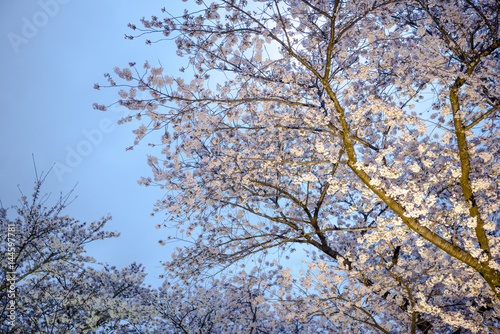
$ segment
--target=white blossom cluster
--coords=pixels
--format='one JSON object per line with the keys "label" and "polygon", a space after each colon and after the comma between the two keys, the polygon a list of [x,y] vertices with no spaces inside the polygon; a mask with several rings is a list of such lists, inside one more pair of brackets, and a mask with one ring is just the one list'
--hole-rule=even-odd
{"label": "white blossom cluster", "polygon": [[[94,241],[118,236],[119,234],[102,230],[110,217],[88,224],[63,215],[61,212],[71,200],[71,193],[60,198],[52,207],[46,207],[47,196],[40,192],[45,176],[41,176],[36,182],[32,200],[25,197],[21,198],[20,205],[14,208],[17,214],[16,219],[9,219],[10,210],[0,208],[0,229],[4,237],[11,236],[14,246],[12,250],[5,241],[0,244],[1,263],[0,280],[0,306],[2,310],[0,329],[1,333],[63,333],[124,332],[144,323],[151,313],[146,304],[139,299],[149,294],[151,290],[143,285],[145,275],[143,266],[134,263],[121,270],[108,265],[98,264],[92,257],[85,255],[85,246]],[[14,306],[9,309],[12,300]]]}
{"label": "white blossom cluster", "polygon": [[[191,305],[196,315],[187,332],[210,332],[200,320],[219,305],[219,299],[238,300],[249,308],[241,314],[238,302],[230,303],[238,319],[232,319],[228,308],[213,324],[214,332],[229,332],[229,322],[234,333],[301,323],[299,333],[312,323],[327,331],[355,333],[499,333],[500,264],[500,99],[500,5],[494,0],[413,0],[409,1],[375,0],[344,1],[330,0],[219,0],[212,3],[197,0],[198,9],[176,17],[142,19],[143,28],[130,25],[140,35],[174,38],[178,55],[188,58],[179,78],[149,64],[114,70],[122,82],[117,84],[108,74],[109,85],[119,90],[119,103],[133,112],[126,120],[150,118],[135,131],[137,145],[150,131],[162,134],[160,149],[148,159],[154,175],[141,181],[144,185],[157,184],[167,192],[157,203],[155,212],[166,212],[166,240],[180,239],[185,242],[165,265],[168,279],[180,281],[165,293],[187,293],[182,284],[198,286],[201,281],[227,274],[229,282],[258,297],[254,300],[244,299],[227,284],[199,291],[180,310]],[[270,315],[259,325],[249,325],[249,315],[260,318],[259,305]],[[288,271],[281,261],[305,261],[305,269]],[[195,300],[203,295],[214,296],[202,313]]]}

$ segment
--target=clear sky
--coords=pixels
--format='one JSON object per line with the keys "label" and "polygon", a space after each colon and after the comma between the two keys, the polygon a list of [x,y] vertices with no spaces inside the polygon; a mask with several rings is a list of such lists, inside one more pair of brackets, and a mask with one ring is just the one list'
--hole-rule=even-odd
{"label": "clear sky", "polygon": [[149,283],[160,284],[153,278],[162,272],[158,261],[170,258],[171,249],[167,246],[159,246],[157,241],[165,237],[166,230],[156,230],[153,226],[164,221],[162,216],[153,217],[149,215],[156,199],[161,198],[163,192],[157,188],[139,186],[136,181],[141,176],[150,176],[150,170],[146,163],[147,145],[142,145],[132,151],[125,151],[126,147],[132,145],[134,136],[131,132],[139,124],[115,125],[125,111],[115,108],[105,112],[93,110],[92,103],[108,104],[117,99],[116,90],[93,90],[93,83],[106,83],[103,75],[106,71],[112,73],[115,66],[124,67],[131,61],[168,64],[167,71],[173,73],[187,60],[175,57],[175,46],[171,41],[148,46],[142,40],[126,41],[123,35],[131,33],[128,22],[140,25],[140,17],[162,14],[160,8],[165,7],[171,12],[180,12],[185,4],[180,0],[117,1],[105,0],[29,0],[17,1],[0,0],[0,87],[2,102],[0,124],[1,147],[0,176],[0,198],[4,207],[15,204],[20,195],[17,185],[28,195],[32,192],[34,173],[32,158],[34,153],[38,171],[46,171],[56,162],[58,167],[48,177],[44,190],[56,198],[60,191],[67,192],[78,182],[75,192],[78,197],[65,213],[82,221],[93,221],[109,213],[114,217],[106,229],[122,232],[121,238],[96,243],[88,252],[97,259],[121,267],[135,261],[145,264],[149,273]]}

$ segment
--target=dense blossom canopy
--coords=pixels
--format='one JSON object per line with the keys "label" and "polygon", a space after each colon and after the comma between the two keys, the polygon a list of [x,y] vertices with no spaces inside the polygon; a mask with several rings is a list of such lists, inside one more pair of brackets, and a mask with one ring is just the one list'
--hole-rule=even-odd
{"label": "dense blossom canopy", "polygon": [[[142,266],[135,263],[120,270],[112,266],[95,263],[95,259],[85,254],[85,246],[92,242],[118,236],[116,233],[103,230],[110,216],[89,224],[60,214],[71,200],[71,193],[61,197],[51,206],[46,206],[50,198],[41,192],[45,176],[41,176],[36,182],[32,198],[22,197],[19,205],[10,209],[0,208],[0,230],[2,234],[0,272],[0,333],[83,333],[98,332],[105,333],[126,331],[135,328],[146,320],[151,313],[146,305],[140,298],[151,293],[150,289],[142,284],[146,275]],[[18,216],[13,219],[9,217],[14,208]]]}
{"label": "dense blossom canopy", "polygon": [[[415,1],[379,0],[220,0],[212,3],[197,0],[198,7],[179,16],[154,17],[143,19],[141,28],[131,24],[135,35],[149,35],[148,44],[167,39],[175,40],[178,55],[187,57],[187,64],[178,77],[166,73],[162,65],[146,64],[114,69],[117,77],[106,75],[110,85],[119,88],[119,104],[134,112],[121,122],[148,119],[136,129],[136,143],[151,133],[152,145],[162,149],[147,159],[155,176],[142,178],[143,185],[158,184],[168,191],[155,210],[167,212],[166,226],[179,229],[175,235],[185,241],[165,266],[172,284],[168,293],[182,293],[183,284],[198,284],[211,275],[234,276],[244,292],[259,288],[258,303],[249,302],[248,307],[267,306],[276,325],[288,320],[350,333],[458,333],[499,332],[500,270],[500,144],[499,140],[500,6],[497,0]],[[219,290],[184,296],[189,299],[204,298],[219,305],[218,292],[234,302],[239,291],[220,283]],[[230,323],[243,325],[249,315],[235,302],[231,306],[241,318]]]}

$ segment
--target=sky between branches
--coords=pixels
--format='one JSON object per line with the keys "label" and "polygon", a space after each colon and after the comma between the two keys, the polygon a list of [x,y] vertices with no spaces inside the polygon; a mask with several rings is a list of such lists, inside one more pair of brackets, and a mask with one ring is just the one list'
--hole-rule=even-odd
{"label": "sky between branches", "polygon": [[0,53],[2,105],[0,127],[1,144],[0,177],[0,199],[5,207],[15,204],[20,195],[17,184],[26,196],[32,193],[35,174],[32,159],[34,153],[38,172],[46,171],[56,162],[56,167],[48,177],[44,189],[55,201],[60,191],[69,192],[77,182],[75,193],[78,197],[64,213],[80,220],[93,221],[110,212],[114,219],[107,225],[107,230],[117,230],[122,233],[121,238],[94,243],[88,252],[99,260],[122,267],[134,261],[147,265],[148,283],[161,284],[156,277],[163,272],[158,263],[170,257],[171,249],[156,242],[162,237],[154,226],[163,221],[162,216],[149,217],[154,202],[164,194],[160,189],[140,187],[135,180],[151,173],[146,163],[147,145],[140,145],[132,151],[124,151],[134,140],[131,124],[119,126],[115,123],[127,111],[112,107],[107,113],[91,109],[93,102],[111,103],[116,97],[114,91],[95,91],[92,84],[103,81],[103,73],[112,72],[115,66],[126,66],[130,60],[142,64],[146,59],[152,63],[160,61],[169,71],[176,71],[186,60],[176,57],[174,44],[170,42],[147,46],[140,40],[130,41],[124,39],[124,34],[129,33],[128,22],[138,24],[141,17],[159,13],[164,6],[173,13],[181,12],[185,3],[180,0],[136,2],[124,1],[26,0],[26,1],[0,1]]}

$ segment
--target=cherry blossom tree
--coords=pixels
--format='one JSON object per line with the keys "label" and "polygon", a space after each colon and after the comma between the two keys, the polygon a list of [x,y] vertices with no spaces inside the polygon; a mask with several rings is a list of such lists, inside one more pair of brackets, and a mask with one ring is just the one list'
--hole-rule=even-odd
{"label": "cherry blossom tree", "polygon": [[[119,104],[134,112],[120,122],[148,119],[137,128],[135,144],[150,135],[152,146],[162,148],[147,159],[154,177],[142,177],[141,184],[162,186],[168,193],[156,203],[155,212],[165,211],[169,237],[186,241],[165,265],[171,279],[182,279],[187,284],[230,271],[236,276],[249,275],[242,267],[263,267],[258,280],[272,283],[261,303],[273,303],[272,310],[286,316],[274,320],[295,319],[334,324],[349,332],[473,333],[499,332],[500,273],[499,214],[500,201],[499,80],[500,67],[499,2],[494,0],[464,0],[449,2],[433,0],[398,1],[394,0],[219,0],[212,3],[196,0],[198,8],[177,17],[163,8],[164,18],[142,19],[142,28],[129,24],[135,33],[129,39],[148,35],[147,45],[169,39],[176,42],[177,54],[188,58],[178,77],[165,73],[162,64],[114,68],[119,80],[106,73],[109,85],[119,89]],[[301,270],[281,264],[304,261]],[[280,271],[272,275],[274,258],[279,259]],[[107,106],[95,104],[96,109],[105,110]]]}
{"label": "cherry blossom tree", "polygon": [[47,207],[48,196],[41,193],[42,185],[47,174],[37,178],[31,200],[25,196],[21,197],[19,206],[14,208],[18,215],[15,219],[8,218],[8,210],[0,208],[0,225],[2,231],[0,285],[0,300],[1,314],[0,329],[1,333],[58,333],[121,332],[147,328],[148,308],[139,302],[141,296],[151,293],[149,288],[142,284],[146,275],[142,266],[135,263],[120,270],[109,265],[97,264],[92,257],[85,255],[85,246],[94,241],[116,237],[117,233],[102,230],[110,216],[88,224],[60,214],[71,200],[71,193],[60,197],[54,205]]}
{"label": "cherry blossom tree", "polygon": [[156,319],[153,332],[158,333],[311,333],[331,330],[336,327],[331,324],[323,324],[314,320],[304,324],[297,319],[288,322],[271,304],[266,296],[268,286],[265,282],[257,281],[255,276],[233,276],[229,279],[214,279],[204,284],[184,285],[171,284],[168,280],[157,290],[151,303],[155,311]]}

